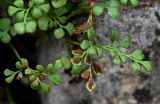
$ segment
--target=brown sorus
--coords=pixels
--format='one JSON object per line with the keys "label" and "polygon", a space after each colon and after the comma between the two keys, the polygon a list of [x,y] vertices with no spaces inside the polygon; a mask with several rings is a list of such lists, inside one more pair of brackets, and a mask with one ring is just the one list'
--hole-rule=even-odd
{"label": "brown sorus", "polygon": [[21,72],[19,73],[18,74],[16,78],[17,80],[21,80],[23,78],[23,74]]}
{"label": "brown sorus", "polygon": [[73,59],[73,63],[77,64],[82,61],[82,58],[80,57],[76,57],[74,58]]}
{"label": "brown sorus", "polygon": [[102,69],[98,64],[94,63],[93,62],[94,70],[97,74],[104,74],[104,73]]}
{"label": "brown sorus", "polygon": [[43,73],[39,75],[41,76],[39,76],[41,80],[43,80],[47,77],[43,74]]}
{"label": "brown sorus", "polygon": [[38,77],[34,75],[29,75],[29,80],[32,81],[36,79]]}
{"label": "brown sorus", "polygon": [[90,55],[86,54],[88,55],[86,55],[84,60],[86,64],[91,64],[91,59]]}
{"label": "brown sorus", "polygon": [[85,70],[82,74],[81,72],[81,77],[85,79],[88,79],[90,76],[90,71],[89,70]]}
{"label": "brown sorus", "polygon": [[84,52],[80,49],[77,49],[72,51],[74,55],[75,54],[82,54]]}
{"label": "brown sorus", "polygon": [[91,90],[93,85],[94,85],[94,81],[92,77],[90,78],[89,78],[88,82],[88,86]]}
{"label": "brown sorus", "polygon": [[74,33],[79,34],[83,32],[92,27],[91,23],[87,22],[86,22],[80,26],[75,28]]}

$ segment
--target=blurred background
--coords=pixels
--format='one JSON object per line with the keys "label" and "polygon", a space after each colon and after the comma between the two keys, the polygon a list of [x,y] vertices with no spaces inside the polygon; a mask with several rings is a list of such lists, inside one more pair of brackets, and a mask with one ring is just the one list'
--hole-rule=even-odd
{"label": "blurred background", "polygon": [[[108,42],[108,37],[110,36],[112,28],[116,28],[119,32],[120,36],[119,38],[122,38],[126,35],[130,34],[132,38],[132,46],[128,52],[131,52],[139,47],[145,55],[146,60],[151,60],[153,67],[153,73],[148,73],[142,70],[142,72],[138,74],[132,72],[130,63],[124,64],[119,66],[112,63],[112,59],[107,53],[101,60],[97,60],[97,61],[105,71],[105,75],[101,77],[97,77],[96,80],[97,87],[93,93],[89,93],[85,88],[85,81],[74,78],[70,76],[64,72],[60,72],[63,76],[63,83],[59,86],[52,86],[51,92],[49,94],[45,94],[38,90],[33,90],[28,86],[26,80],[18,81],[14,80],[12,84],[5,83],[5,78],[3,74],[4,69],[9,68],[7,69],[16,70],[14,63],[18,60],[8,45],[0,43],[0,104],[160,104],[160,40],[160,0],[140,0],[140,4],[138,8],[134,9],[130,7],[122,7],[119,19],[117,20],[113,20],[107,15],[107,11],[100,17],[95,17],[94,21],[97,37],[96,41],[99,42],[104,43]],[[35,67],[37,64],[41,64],[45,66],[50,62],[52,62],[62,56],[67,56],[67,49],[68,47],[64,40],[60,40],[52,39],[38,46],[35,45],[37,40],[35,36],[22,35],[24,36],[16,36],[12,41],[13,44],[17,49],[20,55],[28,59],[31,67]],[[0,0],[0,18],[7,16],[7,5],[14,0]],[[83,15],[78,18],[77,22],[82,23],[86,20],[87,16]]]}

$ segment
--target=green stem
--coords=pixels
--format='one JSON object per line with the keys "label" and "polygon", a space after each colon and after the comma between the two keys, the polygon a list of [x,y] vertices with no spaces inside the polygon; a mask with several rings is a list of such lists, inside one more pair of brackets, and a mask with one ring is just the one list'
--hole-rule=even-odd
{"label": "green stem", "polygon": [[[136,59],[135,59],[129,55],[119,52],[117,53],[120,55],[122,55],[127,57],[132,60],[136,62],[141,63],[141,61],[140,61]],[[112,48],[113,49],[115,48],[110,46],[105,46],[97,45],[97,46],[106,50],[110,52],[111,52]]]}
{"label": "green stem", "polygon": [[6,91],[7,89],[6,93],[7,91],[8,103],[11,104],[15,104],[15,102],[14,102],[10,91],[7,87]]}
{"label": "green stem", "polygon": [[141,63],[141,61],[135,59],[129,55],[122,53],[119,52],[118,54],[125,56],[131,59],[136,62]]}
{"label": "green stem", "polygon": [[60,27],[65,27],[54,17],[52,17]]}
{"label": "green stem", "polygon": [[87,11],[91,9],[91,7],[87,5],[83,5],[83,4],[80,6],[76,8],[78,9],[76,9],[67,16],[67,19],[69,19],[78,14],[80,14]]}
{"label": "green stem", "polygon": [[13,51],[19,60],[21,60],[21,58],[18,52],[15,48],[10,42],[9,44],[10,46]]}
{"label": "green stem", "polygon": [[111,52],[111,47],[108,45],[95,45],[98,47],[106,50],[110,52]]}
{"label": "green stem", "polygon": [[85,50],[81,56],[82,57],[83,57],[87,54],[87,50],[86,52]]}
{"label": "green stem", "polygon": [[80,14],[85,11],[78,9],[72,12],[67,16],[67,20],[71,18],[77,14]]}
{"label": "green stem", "polygon": [[68,42],[72,44],[80,46],[80,43],[69,39],[67,39]]}
{"label": "green stem", "polygon": [[91,61],[91,64],[89,65],[90,77],[92,77],[92,73],[94,69],[93,64],[94,64],[93,59],[93,57],[90,57]]}
{"label": "green stem", "polygon": [[27,10],[24,17],[24,23],[26,23],[27,17],[31,8],[33,7],[31,5]]}
{"label": "green stem", "polygon": [[92,79],[92,64],[90,64],[89,67],[89,69],[88,69],[90,72],[90,76]]}

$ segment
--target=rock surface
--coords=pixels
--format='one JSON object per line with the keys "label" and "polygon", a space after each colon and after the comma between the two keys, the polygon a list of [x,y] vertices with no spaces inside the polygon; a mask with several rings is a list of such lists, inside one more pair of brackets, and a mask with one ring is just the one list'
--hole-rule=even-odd
{"label": "rock surface", "polygon": [[[120,38],[122,38],[126,35],[131,34],[133,44],[130,52],[137,48],[142,49],[145,54],[146,59],[152,60],[154,72],[150,73],[143,72],[139,74],[132,73],[129,63],[119,66],[113,65],[111,59],[107,53],[100,61],[100,64],[106,72],[104,76],[96,78],[96,82],[97,86],[95,91],[92,93],[88,93],[85,88],[85,81],[78,84],[69,84],[68,82],[72,78],[62,72],[63,78],[63,83],[59,86],[51,86],[53,87],[51,91],[48,95],[44,100],[44,104],[159,104],[160,102],[160,60],[160,17],[157,16],[160,14],[160,3],[157,2],[152,5],[145,7],[140,7],[136,9],[132,9],[128,7],[122,8],[121,13],[120,19],[116,20],[113,20],[109,18],[106,11],[103,16],[94,18],[95,20],[95,27],[97,35],[97,41],[100,41],[104,43],[108,42],[108,38],[111,33],[111,29],[114,27],[118,30],[120,34]],[[63,41],[59,41],[53,40],[55,41],[50,42],[42,47],[39,52],[39,63],[42,63],[43,65],[47,65],[47,63],[51,62],[62,56],[67,55],[67,47]]]}

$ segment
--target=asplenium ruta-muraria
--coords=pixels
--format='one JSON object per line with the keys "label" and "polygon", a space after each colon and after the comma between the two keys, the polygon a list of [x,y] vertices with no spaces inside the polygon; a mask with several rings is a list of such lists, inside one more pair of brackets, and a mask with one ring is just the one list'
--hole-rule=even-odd
{"label": "asplenium ruta-muraria", "polygon": [[[15,64],[17,71],[13,71],[9,69],[5,69],[4,73],[7,78],[4,80],[8,83],[11,83],[14,78],[21,81],[24,77],[28,77],[30,84],[31,88],[36,89],[40,89],[46,93],[48,93],[50,89],[50,85],[46,84],[45,79],[47,79],[55,85],[59,85],[61,82],[63,76],[59,75],[57,72],[62,69],[66,70],[70,70],[70,73],[74,76],[80,76],[86,80],[86,87],[89,92],[91,92],[96,88],[96,84],[94,80],[93,75],[99,76],[104,74],[104,70],[94,61],[101,58],[106,52],[110,54],[113,59],[113,63],[118,65],[124,63],[128,62],[130,60],[133,72],[140,72],[142,66],[147,71],[152,71],[152,69],[150,61],[144,61],[144,55],[140,49],[137,49],[131,53],[126,53],[122,52],[122,48],[126,50],[130,48],[132,42],[131,40],[131,36],[127,35],[122,40],[118,39],[119,32],[113,27],[112,32],[108,38],[110,38],[110,43],[102,44],[95,42],[96,35],[95,30],[93,23],[93,16],[101,16],[105,11],[113,19],[117,19],[119,16],[119,10],[121,6],[130,5],[133,7],[137,7],[139,2],[138,0],[99,0],[97,3],[93,0],[88,1],[90,2],[77,1],[76,3],[69,0],[29,0],[28,2],[24,0],[15,0],[8,8],[8,13],[10,17],[5,17],[0,20],[0,40],[2,43],[10,45],[11,48],[19,60]],[[58,59],[54,62],[49,63],[47,67],[47,71],[43,68],[47,66],[38,65],[34,68],[31,68],[27,59],[21,57],[11,42],[11,39],[18,35],[22,35],[33,34],[34,37],[39,30],[45,33],[49,33],[49,37],[54,37],[58,39],[64,38],[68,43],[78,47],[75,49],[71,49],[72,56],[66,57],[62,57]],[[70,19],[77,18],[83,13],[87,14],[88,20],[79,26],[75,26]],[[84,37],[83,40],[79,40],[75,41],[71,37],[75,36]]]}

